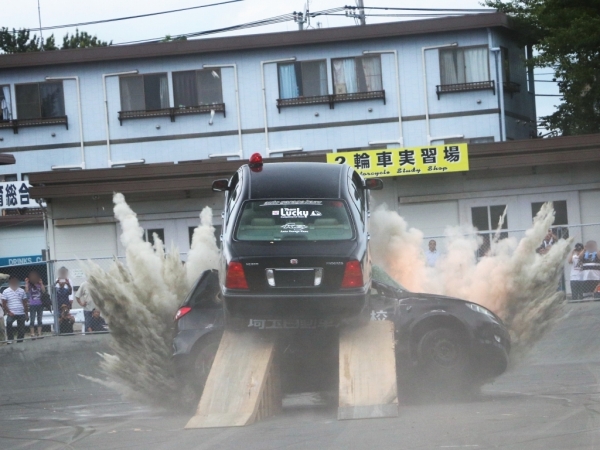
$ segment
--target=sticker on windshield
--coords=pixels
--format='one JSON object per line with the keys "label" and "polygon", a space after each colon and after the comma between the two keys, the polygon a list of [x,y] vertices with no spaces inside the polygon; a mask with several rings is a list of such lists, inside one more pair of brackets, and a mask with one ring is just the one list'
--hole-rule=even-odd
{"label": "sticker on windshield", "polygon": [[319,211],[315,210],[313,210],[310,215],[312,217],[321,217],[322,215],[323,214]]}
{"label": "sticker on windshield", "polygon": [[309,215],[309,211],[298,208],[281,208],[280,211],[280,217],[284,219],[288,218],[299,219],[306,219]]}
{"label": "sticker on windshield", "polygon": [[292,223],[288,223],[281,226],[281,233],[308,233],[308,227],[307,225]]}
{"label": "sticker on windshield", "polygon": [[266,201],[259,206],[272,206],[293,205],[322,205],[324,202],[317,200],[276,200],[272,201]]}

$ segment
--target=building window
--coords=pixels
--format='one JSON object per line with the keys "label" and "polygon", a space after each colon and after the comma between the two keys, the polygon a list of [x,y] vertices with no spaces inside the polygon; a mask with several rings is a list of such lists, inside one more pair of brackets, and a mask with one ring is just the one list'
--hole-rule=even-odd
{"label": "building window", "polygon": [[52,118],[65,116],[64,95],[62,82],[45,82],[43,83],[36,83],[17,85],[15,87],[17,110],[18,119],[29,119]]}
{"label": "building window", "polygon": [[321,61],[308,61],[288,63],[283,63],[278,65],[279,90],[279,95],[281,99],[285,99],[301,97],[323,96],[328,94],[327,83],[327,72],[325,59]]}
{"label": "building window", "polygon": [[173,73],[173,84],[175,107],[180,108],[223,103],[221,76],[220,69],[205,69],[201,70],[176,72]]}
{"label": "building window", "polygon": [[486,81],[490,79],[489,72],[488,47],[479,47],[455,48],[440,49],[439,54],[440,59],[441,81],[441,85],[446,85],[472,83]]}
{"label": "building window", "polygon": [[334,88],[334,94],[346,94],[368,92],[379,91],[383,90],[382,82],[381,61],[379,56],[367,56],[363,57],[336,59],[332,60]]}
{"label": "building window", "polygon": [[155,234],[162,242],[164,248],[165,242],[165,236],[164,229],[160,228],[156,228],[158,229],[145,229],[144,232],[144,240],[147,242],[151,243],[153,246],[155,243]]}
{"label": "building window", "polygon": [[169,108],[169,94],[167,74],[163,73],[161,74],[152,74],[120,77],[121,107],[123,111],[148,111]]}
{"label": "building window", "polygon": [[[554,225],[568,225],[567,203],[564,199],[560,201],[553,201],[553,207],[555,212],[555,216]],[[531,204],[532,219],[534,218],[540,210],[544,202],[535,202]]]}
{"label": "building window", "polygon": [[494,136],[485,136],[487,137],[464,138],[452,138],[444,140],[444,144],[454,144],[461,143],[472,144],[487,143],[491,143],[495,142]]}
{"label": "building window", "polygon": [[10,85],[4,85],[0,87],[0,120],[4,121],[8,121],[12,119],[11,108],[11,104]]}
{"label": "building window", "polygon": [[0,182],[8,182],[17,181],[18,179],[17,174],[3,174],[5,175],[0,175]]}
{"label": "building window", "polygon": [[501,49],[502,72],[503,77],[502,81],[506,82],[510,82],[510,64],[509,53],[508,49],[504,47],[500,47]]}
{"label": "building window", "polygon": [[[478,230],[479,235],[482,239],[482,243],[477,252],[477,256],[480,257],[485,256],[491,248],[493,239],[500,222],[502,216],[506,208],[506,205],[495,205],[491,206],[471,207],[472,219],[472,225]],[[500,229],[504,230],[508,230],[508,215],[505,217]],[[501,232],[499,235],[499,239],[504,239],[508,237],[508,232]]]}
{"label": "building window", "polygon": [[[222,232],[222,225],[213,225],[214,229],[214,235],[217,246],[220,246],[220,239]],[[195,231],[196,227],[192,226],[193,227],[188,227],[189,243],[190,249],[191,249],[194,231]]]}

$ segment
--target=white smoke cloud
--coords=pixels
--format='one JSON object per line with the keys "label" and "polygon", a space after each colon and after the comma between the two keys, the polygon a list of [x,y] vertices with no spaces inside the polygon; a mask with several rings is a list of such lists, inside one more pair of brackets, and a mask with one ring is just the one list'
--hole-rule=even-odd
{"label": "white smoke cloud", "polygon": [[406,222],[396,213],[382,207],[373,212],[372,228],[373,232],[372,247],[374,262],[382,266],[393,278],[413,291],[441,294],[462,298],[485,306],[500,316],[510,329],[514,345],[518,348],[526,348],[538,340],[556,317],[564,299],[564,293],[556,291],[572,240],[559,240],[546,255],[537,255],[536,250],[554,220],[554,211],[551,204],[545,204],[535,218],[532,226],[520,240],[510,237],[496,242],[486,256],[476,259],[476,252],[481,243],[473,228],[458,227],[446,229],[446,249],[433,268],[427,267],[423,253],[423,236],[420,231],[409,228]]}
{"label": "white smoke cloud", "polygon": [[140,226],[136,215],[126,202],[123,194],[114,194],[114,214],[122,229],[121,241],[126,251],[126,265],[117,261],[106,271],[92,262],[88,262],[86,268],[91,294],[110,326],[112,355],[103,354],[102,368],[108,376],[108,381],[100,381],[131,398],[167,406],[179,397],[173,369],[172,358],[173,317],[192,284],[202,271],[216,265],[218,253],[212,223],[212,211],[208,207],[202,211],[200,224],[194,232],[192,248],[188,256],[188,264],[184,265],[181,261],[178,248],[173,247],[165,254],[162,242],[154,235],[154,246],[143,239],[144,231]]}

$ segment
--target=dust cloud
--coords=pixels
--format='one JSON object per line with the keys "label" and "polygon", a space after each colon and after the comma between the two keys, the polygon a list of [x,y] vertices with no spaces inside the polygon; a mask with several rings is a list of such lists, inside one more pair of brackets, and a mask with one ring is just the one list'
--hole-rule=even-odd
{"label": "dust cloud", "polygon": [[109,324],[111,332],[111,347],[114,354],[102,354],[101,367],[108,377],[107,381],[96,380],[115,389],[130,398],[164,406],[168,405],[179,398],[171,359],[172,351],[173,317],[192,284],[203,270],[215,268],[218,260],[218,250],[215,243],[211,209],[206,207],[200,215],[201,221],[194,233],[187,264],[182,264],[178,248],[172,246],[166,254],[162,243],[155,234],[153,245],[144,240],[144,230],[140,226],[135,213],[126,202],[123,194],[114,194],[114,214],[122,229],[121,240],[126,252],[126,265],[116,260],[107,271],[92,262],[86,262],[86,271],[92,297]]}
{"label": "dust cloud", "polygon": [[552,204],[546,203],[535,218],[532,226],[520,240],[513,237],[499,240],[500,234],[496,233],[490,251],[477,261],[476,255],[482,241],[473,228],[448,228],[445,233],[445,245],[435,267],[427,267],[423,251],[424,245],[422,232],[408,226],[405,220],[396,213],[380,207],[372,215],[372,249],[374,262],[384,268],[394,279],[413,291],[446,295],[465,299],[486,307],[501,317],[510,330],[514,347],[518,350],[524,350],[536,342],[559,315],[564,299],[564,293],[557,290],[561,274],[570,249],[571,239],[560,240],[543,256],[535,252],[554,221],[554,212]]}

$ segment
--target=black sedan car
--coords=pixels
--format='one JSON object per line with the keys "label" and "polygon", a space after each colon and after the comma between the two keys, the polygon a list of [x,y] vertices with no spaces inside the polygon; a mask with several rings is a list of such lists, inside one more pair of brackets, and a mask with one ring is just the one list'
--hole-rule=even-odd
{"label": "black sedan car", "polygon": [[[406,382],[406,377],[423,381],[431,381],[436,388],[451,389],[476,387],[506,371],[511,344],[508,331],[500,319],[493,313],[477,304],[454,298],[428,294],[412,293],[393,281],[380,269],[375,266],[367,306],[371,320],[389,320],[395,323],[398,375]],[[246,320],[246,327],[258,333],[278,329],[281,335],[279,342],[284,390],[290,392],[327,391],[337,383],[338,354],[337,332],[343,321],[332,319],[278,319],[257,315]],[[207,271],[202,274],[176,315],[176,331],[174,339],[174,360],[180,380],[199,394],[208,375],[224,329],[224,312],[218,273],[214,271]]]}
{"label": "black sedan car", "polygon": [[238,318],[293,319],[349,318],[359,316],[364,311],[370,287],[371,265],[368,240],[369,189],[381,189],[383,183],[377,179],[365,180],[348,165],[334,165],[318,163],[273,163],[263,164],[259,154],[254,154],[248,165],[243,165],[231,179],[216,180],[213,185],[213,191],[225,191],[220,271],[220,281],[227,321]]}

